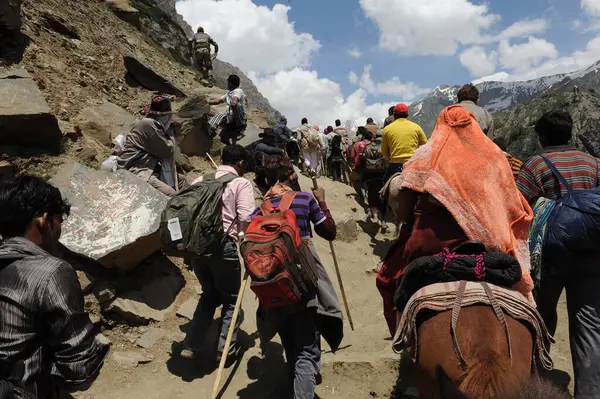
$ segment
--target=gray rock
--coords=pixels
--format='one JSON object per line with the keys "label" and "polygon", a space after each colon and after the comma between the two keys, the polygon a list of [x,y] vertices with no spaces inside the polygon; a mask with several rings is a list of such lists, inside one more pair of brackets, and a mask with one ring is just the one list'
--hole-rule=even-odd
{"label": "gray rock", "polygon": [[60,152],[62,136],[56,117],[52,114],[39,88],[25,69],[0,74],[0,144],[46,149],[55,152]]}
{"label": "gray rock", "polygon": [[183,317],[189,319],[187,320],[192,320],[193,318],[194,313],[198,304],[198,299],[196,298],[190,298],[181,305],[177,311],[177,316]]}
{"label": "gray rock", "polygon": [[140,22],[139,11],[135,8],[131,6],[129,0],[106,0],[108,5],[118,18],[131,24],[139,29],[140,27]]}
{"label": "gray rock", "polygon": [[344,242],[353,242],[358,239],[358,228],[356,220],[353,214],[345,213],[338,214],[336,213],[335,217],[337,232],[336,240]]}
{"label": "gray rock", "polygon": [[99,105],[88,107],[81,110],[76,119],[77,124],[84,135],[95,139],[104,145],[112,147],[114,138],[121,134],[127,135],[138,119],[126,110],[116,105],[109,102],[105,102]]}
{"label": "gray rock", "polygon": [[137,345],[143,348],[147,349],[151,349],[155,345],[157,341],[163,338],[167,334],[164,330],[156,328],[150,327],[147,332],[144,333],[137,341]]}
{"label": "gray rock", "polygon": [[174,302],[179,292],[185,283],[182,277],[172,273],[160,277],[143,286],[141,289],[127,292],[122,295],[113,302],[108,309],[109,312],[115,312],[130,322],[142,324],[147,324],[151,321],[163,321],[167,315],[173,310]]}
{"label": "gray rock", "polygon": [[112,358],[115,362],[121,366],[128,367],[134,367],[140,364],[145,364],[149,363],[153,360],[153,356],[147,356],[137,352],[133,351],[121,351],[119,352],[113,352]]}
{"label": "gray rock", "polygon": [[124,56],[124,65],[130,77],[140,85],[148,90],[154,91],[166,94],[171,94],[180,97],[186,97],[185,93],[184,93],[165,78],[158,74],[143,62],[132,56]]}
{"label": "gray rock", "polygon": [[105,336],[102,334],[98,334],[96,337],[96,341],[97,341],[103,345],[107,345],[105,346],[111,345],[111,341]]}
{"label": "gray rock", "polygon": [[112,300],[116,297],[116,292],[114,288],[110,287],[106,287],[101,289],[98,293],[97,298],[100,304],[104,304]]}
{"label": "gray rock", "polygon": [[0,31],[13,32],[18,32],[21,28],[22,23],[21,12],[21,4],[22,0],[5,0],[0,2]]}
{"label": "gray rock", "polygon": [[208,102],[207,95],[201,92],[199,93],[195,93],[188,97],[185,102],[181,105],[177,111],[177,116],[184,119],[200,119],[210,111],[210,106]]}
{"label": "gray rock", "polygon": [[71,214],[62,227],[61,243],[72,252],[83,255],[97,261],[107,268],[114,268],[124,271],[130,270],[150,255],[160,249],[160,240],[158,235],[161,213],[165,208],[168,198],[153,188],[146,182],[123,169],[113,173],[93,170],[73,162],[65,164],[51,181],[72,204]]}
{"label": "gray rock", "polygon": [[78,278],[81,288],[82,292],[85,294],[91,291],[93,287],[93,278],[86,273],[82,271],[77,271],[77,274]]}

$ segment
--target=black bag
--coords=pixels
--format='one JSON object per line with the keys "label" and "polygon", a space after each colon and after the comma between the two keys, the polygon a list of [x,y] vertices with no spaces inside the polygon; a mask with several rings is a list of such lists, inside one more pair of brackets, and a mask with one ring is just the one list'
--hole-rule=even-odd
{"label": "black bag", "polygon": [[195,259],[205,255],[213,253],[218,250],[228,235],[223,229],[222,210],[222,198],[224,187],[238,176],[229,173],[217,179],[214,174],[205,176],[201,182],[187,188],[171,198],[161,216],[160,231],[161,246],[165,254],[169,256]]}
{"label": "black bag", "polygon": [[361,161],[364,171],[373,173],[378,172],[383,173],[385,170],[385,159],[381,153],[380,144],[373,142],[366,146],[361,157]]}

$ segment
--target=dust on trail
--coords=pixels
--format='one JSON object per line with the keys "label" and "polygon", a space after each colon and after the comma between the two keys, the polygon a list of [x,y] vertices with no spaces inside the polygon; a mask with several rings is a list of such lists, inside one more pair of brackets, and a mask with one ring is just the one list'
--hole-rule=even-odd
{"label": "dust on trail", "polygon": [[[318,184],[326,189],[326,200],[334,218],[341,213],[354,213],[359,225],[359,238],[353,243],[334,242],[355,327],[353,332],[345,322],[345,337],[340,350],[333,355],[323,340],[322,382],[317,388],[318,397],[354,399],[415,397],[416,393],[410,378],[410,364],[399,373],[400,357],[391,351],[389,333],[383,317],[381,298],[375,286],[375,275],[366,271],[373,268],[385,254],[393,241],[393,232],[371,236],[365,232],[376,228],[366,223],[364,213],[351,196],[353,188],[321,178]],[[131,328],[125,334],[122,329],[105,332],[113,342],[112,351],[135,351],[153,358],[150,363],[133,366],[120,366],[110,356],[99,378],[88,392],[74,394],[76,398],[87,399],[106,398],[125,399],[140,397],[151,399],[165,398],[198,399],[210,398],[217,367],[209,351],[206,358],[193,362],[179,359],[180,344],[189,325],[189,320],[178,317],[174,311],[162,322],[151,324],[167,333],[149,350],[136,347],[135,341],[146,329]],[[256,329],[256,299],[249,289],[245,294],[243,306],[245,316],[240,335],[240,341],[247,349],[240,361],[225,371],[221,386],[223,399],[277,399],[286,398],[287,370],[281,345],[277,340],[267,345],[263,357]],[[572,375],[563,300],[560,307],[561,315],[557,343],[553,349],[556,366]],[[198,282],[194,276],[184,268],[181,262],[176,262],[186,281],[186,285],[177,298],[174,310],[191,298],[197,299]],[[328,242],[316,236],[315,241],[320,258],[327,269],[339,295],[339,290]],[[208,339],[216,339],[216,323],[213,323]],[[306,190],[311,184],[307,178],[301,176],[301,185]]]}

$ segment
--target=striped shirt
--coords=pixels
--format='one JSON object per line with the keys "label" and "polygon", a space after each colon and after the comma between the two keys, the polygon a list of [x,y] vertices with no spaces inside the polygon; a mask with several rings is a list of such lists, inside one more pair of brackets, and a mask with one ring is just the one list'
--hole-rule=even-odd
{"label": "striped shirt", "polygon": [[[598,168],[598,159],[575,149],[571,146],[546,147],[543,153],[553,164],[572,187],[575,190],[593,189],[599,175]],[[528,202],[532,204],[540,197],[557,200],[565,194],[567,190],[552,173],[540,155],[530,158],[523,166],[517,179],[517,186]]]}
{"label": "striped shirt", "polygon": [[[309,223],[312,222],[315,226],[322,223],[326,220],[326,216],[312,194],[305,192],[298,192],[295,197],[290,208],[295,214],[301,237],[309,237],[313,234]],[[274,208],[278,207],[282,197],[275,197],[270,200]],[[253,212],[252,217],[257,216],[262,214],[260,207]]]}

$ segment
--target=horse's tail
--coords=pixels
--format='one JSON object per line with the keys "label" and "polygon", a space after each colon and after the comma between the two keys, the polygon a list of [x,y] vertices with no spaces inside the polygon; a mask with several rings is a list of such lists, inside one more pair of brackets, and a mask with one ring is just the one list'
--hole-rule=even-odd
{"label": "horse's tail", "polygon": [[474,363],[468,367],[465,378],[459,387],[460,391],[470,398],[479,398],[496,397],[503,392],[507,392],[510,387],[510,382],[511,378],[509,374],[510,366],[510,359],[502,355],[491,348],[486,348],[475,359]]}

